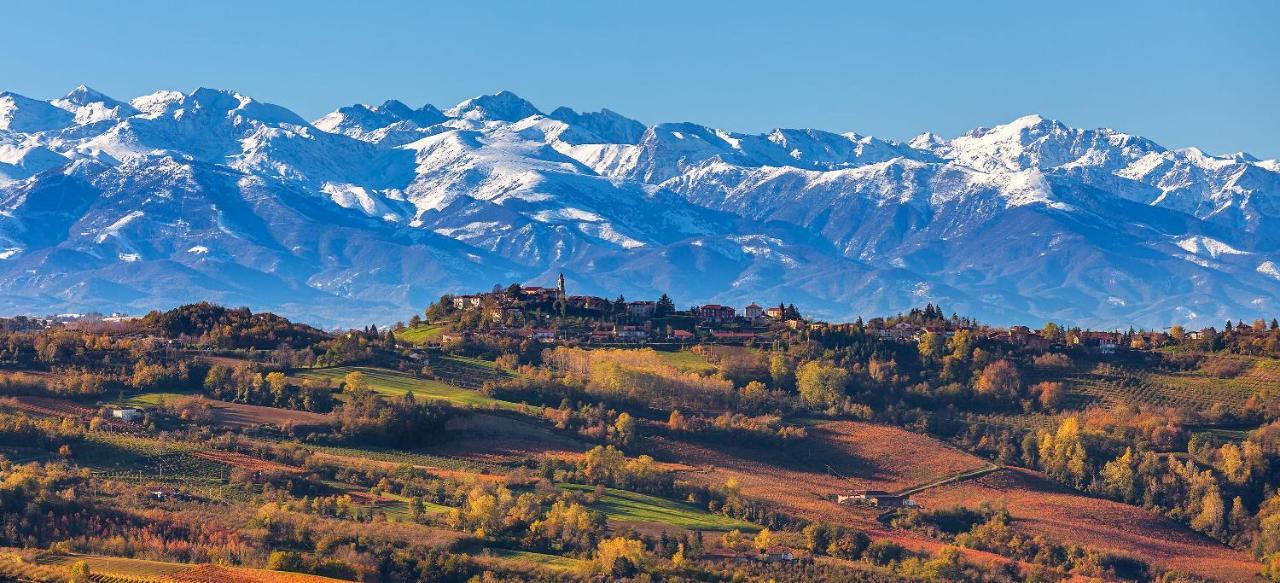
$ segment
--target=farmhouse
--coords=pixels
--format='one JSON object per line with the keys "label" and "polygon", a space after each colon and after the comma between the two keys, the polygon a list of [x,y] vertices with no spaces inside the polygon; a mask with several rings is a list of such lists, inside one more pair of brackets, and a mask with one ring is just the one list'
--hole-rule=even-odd
{"label": "farmhouse", "polygon": [[114,418],[120,419],[127,422],[140,422],[143,418],[143,414],[141,410],[134,408],[113,408],[110,415]]}
{"label": "farmhouse", "polygon": [[837,494],[836,500],[839,504],[850,505],[865,505],[888,508],[895,508],[904,507],[911,508],[918,507],[917,503],[908,496],[894,494],[881,490],[854,490],[846,494]]}
{"label": "farmhouse", "polygon": [[794,562],[800,558],[800,552],[781,546],[774,546],[760,550],[759,559],[769,562]]}

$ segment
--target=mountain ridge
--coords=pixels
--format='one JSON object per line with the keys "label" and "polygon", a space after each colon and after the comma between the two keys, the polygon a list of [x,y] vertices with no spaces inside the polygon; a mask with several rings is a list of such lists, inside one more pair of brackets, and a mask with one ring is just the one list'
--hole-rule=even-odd
{"label": "mountain ridge", "polygon": [[311,123],[283,107],[224,90],[162,91],[124,102],[83,86],[47,102],[0,92],[0,312],[145,310],[207,298],[342,325],[400,320],[446,292],[463,292],[512,281],[544,281],[563,270],[579,291],[646,297],[665,292],[686,303],[794,303],[818,317],[840,319],[907,309],[930,301],[995,322],[1050,320],[1099,327],[1194,325],[1278,311],[1280,293],[1280,163],[1243,154],[1212,156],[1193,148],[1170,150],[1148,139],[1103,127],[1086,131],[1035,114],[949,139],[926,133],[905,142],[813,129],[780,129],[749,135],[686,122],[645,125],[610,110],[579,112],[563,107],[544,111],[511,92],[479,96],[445,109],[395,102],[343,106]]}

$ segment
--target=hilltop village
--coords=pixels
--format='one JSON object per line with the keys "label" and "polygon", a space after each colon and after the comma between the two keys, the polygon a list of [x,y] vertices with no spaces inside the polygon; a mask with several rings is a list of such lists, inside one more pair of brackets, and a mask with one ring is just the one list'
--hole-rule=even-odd
{"label": "hilltop village", "polygon": [[[437,338],[443,343],[503,338],[595,346],[629,345],[680,346],[698,344],[771,345],[785,336],[805,338],[831,333],[862,333],[891,342],[919,342],[930,334],[944,341],[962,330],[976,338],[1002,342],[1038,351],[1057,346],[1083,347],[1111,355],[1120,346],[1142,348],[1163,345],[1174,334],[1192,339],[1215,335],[1214,328],[1186,333],[1177,327],[1170,331],[1090,331],[1051,324],[1038,331],[1025,326],[992,327],[953,314],[949,316],[932,304],[899,315],[844,323],[833,323],[805,318],[794,305],[783,302],[766,307],[753,302],[741,308],[718,304],[695,305],[681,310],[665,293],[655,300],[628,300],[621,296],[612,300],[597,296],[568,294],[561,274],[555,287],[512,285],[505,288],[497,284],[490,292],[445,296],[427,310],[428,322],[449,322],[448,330],[442,330]],[[425,324],[414,317],[410,329]]]}

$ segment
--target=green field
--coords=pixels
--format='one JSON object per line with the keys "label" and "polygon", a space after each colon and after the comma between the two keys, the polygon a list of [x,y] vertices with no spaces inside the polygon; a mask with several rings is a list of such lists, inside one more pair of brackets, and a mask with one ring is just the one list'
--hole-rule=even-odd
{"label": "green field", "polygon": [[498,548],[486,548],[478,553],[480,557],[487,556],[503,560],[529,562],[555,570],[570,570],[577,569],[582,564],[581,560],[565,557],[535,552]]}
{"label": "green field", "polygon": [[143,393],[128,397],[121,403],[125,406],[130,407],[144,408],[155,407],[168,402],[172,402],[179,399],[196,396],[196,393],[154,392],[152,393]]}
{"label": "green field", "polygon": [[[633,492],[608,488],[598,502],[590,505],[592,509],[602,512],[611,520],[645,523],[659,523],[692,530],[725,531],[736,529],[744,531],[758,531],[761,527],[751,523],[712,513],[690,505],[666,499]],[[562,484],[561,487],[567,490],[589,493],[595,489],[591,486],[574,484]]]}
{"label": "green field", "polygon": [[522,405],[485,396],[477,391],[456,386],[433,380],[419,378],[407,373],[387,369],[371,367],[344,367],[299,370],[292,373],[296,378],[326,381],[336,386],[340,384],[348,373],[356,371],[363,373],[371,389],[386,396],[396,397],[411,392],[418,399],[437,399],[446,400],[457,405],[484,408],[494,407],[512,410],[522,410]]}
{"label": "green field", "polygon": [[421,325],[414,328],[406,328],[395,332],[396,339],[413,344],[419,345],[434,341],[439,339],[447,329],[445,325]]}
{"label": "green field", "polygon": [[716,366],[711,364],[703,357],[691,351],[685,350],[679,351],[657,351],[657,355],[667,364],[686,372],[694,372],[700,374],[706,374],[715,372]]}

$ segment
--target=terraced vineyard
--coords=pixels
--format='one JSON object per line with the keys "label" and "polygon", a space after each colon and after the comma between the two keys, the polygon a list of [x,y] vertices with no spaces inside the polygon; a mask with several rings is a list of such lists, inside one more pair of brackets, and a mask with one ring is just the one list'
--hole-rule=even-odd
{"label": "terraced vineyard", "polygon": [[471,389],[479,389],[485,382],[502,380],[510,377],[508,373],[496,368],[493,362],[460,356],[452,355],[431,359],[431,365],[433,372],[447,383]]}
{"label": "terraced vineyard", "polygon": [[199,448],[193,444],[178,442],[166,442],[127,435],[94,432],[87,435],[85,441],[73,449],[75,460],[90,468],[100,477],[129,481],[158,482],[202,486],[211,486],[220,484],[228,473],[228,466],[200,455]]}
{"label": "terraced vineyard", "polygon": [[1101,363],[1089,370],[1068,375],[1064,378],[1071,392],[1068,406],[1079,408],[1093,404],[1108,404],[1133,403],[1180,408],[1206,409],[1218,402],[1234,410],[1243,407],[1249,397],[1262,388],[1280,386],[1274,364],[1268,361],[1259,361],[1247,372],[1234,378],[1215,377],[1200,370],[1174,373],[1147,372]]}

